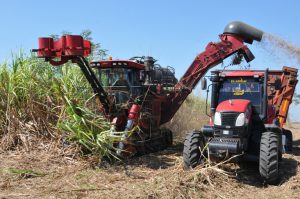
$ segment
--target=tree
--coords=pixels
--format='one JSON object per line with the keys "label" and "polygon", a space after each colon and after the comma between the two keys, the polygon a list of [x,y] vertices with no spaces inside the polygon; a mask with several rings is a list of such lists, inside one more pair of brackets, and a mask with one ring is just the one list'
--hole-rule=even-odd
{"label": "tree", "polygon": [[[91,35],[92,35],[92,31],[88,29],[84,30],[79,34],[85,39],[91,41],[91,44],[92,52],[89,58],[95,60],[103,60],[107,55],[107,50],[102,48],[100,43],[95,43],[92,41],[93,39]],[[63,30],[60,35],[56,34],[54,34],[48,35],[55,40],[57,40],[61,37],[59,36],[70,35],[73,33]]]}
{"label": "tree", "polygon": [[101,60],[105,58],[107,55],[107,50],[101,48],[101,44],[99,43],[94,43],[92,40],[94,39],[90,36],[92,35],[92,31],[88,29],[84,30],[83,30],[80,35],[85,39],[91,41],[92,47],[92,58],[95,59]]}

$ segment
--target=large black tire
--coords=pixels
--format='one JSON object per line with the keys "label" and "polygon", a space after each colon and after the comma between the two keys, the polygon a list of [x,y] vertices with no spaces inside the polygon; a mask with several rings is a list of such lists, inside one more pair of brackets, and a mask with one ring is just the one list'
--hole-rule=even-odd
{"label": "large black tire", "polygon": [[283,133],[286,137],[285,149],[287,152],[291,152],[293,148],[293,136],[291,131],[289,130],[284,129],[283,132]]}
{"label": "large black tire", "polygon": [[203,134],[200,132],[190,132],[192,133],[188,133],[185,139],[183,153],[183,159],[184,169],[188,169],[193,168],[200,164],[202,161],[203,157],[201,152],[204,148],[205,144],[205,140]]}
{"label": "large black tire", "polygon": [[278,165],[279,159],[279,139],[277,134],[273,132],[264,132],[262,135],[260,145],[259,166],[259,171],[261,176],[266,183],[271,184],[276,184],[278,181],[278,173],[279,169]]}

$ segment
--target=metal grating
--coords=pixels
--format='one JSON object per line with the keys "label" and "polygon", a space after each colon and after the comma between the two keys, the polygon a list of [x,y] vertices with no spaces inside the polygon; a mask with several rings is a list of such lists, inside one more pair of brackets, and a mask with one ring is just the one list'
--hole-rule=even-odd
{"label": "metal grating", "polygon": [[235,124],[237,117],[239,113],[233,112],[223,112],[222,114],[221,112],[222,126],[233,126],[231,127],[235,126]]}

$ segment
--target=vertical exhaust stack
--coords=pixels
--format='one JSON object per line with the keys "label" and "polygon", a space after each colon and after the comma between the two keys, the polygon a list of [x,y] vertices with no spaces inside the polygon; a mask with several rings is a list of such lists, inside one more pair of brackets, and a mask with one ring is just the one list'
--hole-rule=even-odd
{"label": "vertical exhaust stack", "polygon": [[225,34],[229,34],[238,36],[242,38],[246,43],[252,44],[254,40],[257,41],[261,41],[264,32],[254,27],[242,22],[238,21],[233,21],[226,26],[223,33]]}

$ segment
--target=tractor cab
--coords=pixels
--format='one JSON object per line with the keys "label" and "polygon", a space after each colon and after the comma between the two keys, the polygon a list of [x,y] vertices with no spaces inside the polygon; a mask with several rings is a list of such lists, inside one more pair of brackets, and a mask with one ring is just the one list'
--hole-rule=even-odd
{"label": "tractor cab", "polygon": [[249,101],[249,103],[254,112],[260,115],[263,120],[264,114],[264,96],[265,98],[264,91],[264,72],[240,71],[241,72],[235,71],[222,71],[219,75],[219,85],[217,89],[214,89],[218,92],[215,95],[217,103],[218,104],[217,109],[222,109],[222,112],[230,111],[235,112],[235,108],[225,107],[222,108],[218,106],[227,103],[225,102],[231,100],[231,103],[235,102],[237,108],[241,108],[238,101],[243,100]]}
{"label": "tractor cab", "polygon": [[[267,99],[268,88],[267,84],[268,70],[264,71],[242,71],[223,70],[221,71],[213,71],[210,79],[212,83],[211,86],[211,113],[212,119],[215,123],[215,113],[217,113],[217,116],[225,115],[230,114],[232,115],[230,123],[233,124],[229,127],[227,124],[226,128],[232,128],[236,127],[234,120],[238,117],[239,113],[248,112],[252,115],[252,112],[259,116],[260,120],[264,121],[267,117],[268,102]],[[204,78],[205,81],[202,81],[202,89],[206,89],[206,79]],[[218,121],[217,124],[221,125],[221,121]],[[235,114],[234,116],[231,114]]]}
{"label": "tractor cab", "polygon": [[249,144],[249,140],[254,136],[260,136],[260,134],[255,135],[251,132],[254,128],[259,130],[255,132],[263,131],[265,121],[267,117],[267,83],[268,71],[241,71],[224,70],[220,71],[213,71],[211,77],[212,86],[211,93],[211,126],[204,126],[201,131],[208,137],[213,137],[209,144],[211,154],[222,158],[230,154],[237,154],[248,150]]}

